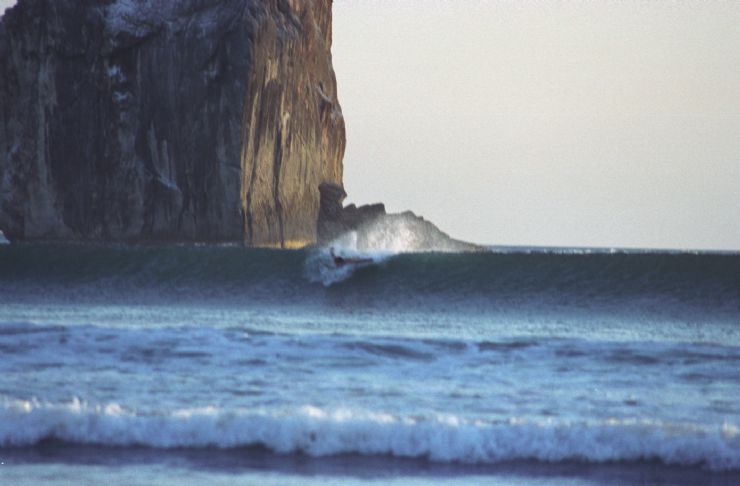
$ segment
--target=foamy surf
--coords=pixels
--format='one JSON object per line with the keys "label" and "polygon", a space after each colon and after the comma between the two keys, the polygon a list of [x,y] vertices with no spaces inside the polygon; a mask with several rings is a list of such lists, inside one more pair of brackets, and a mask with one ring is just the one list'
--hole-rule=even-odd
{"label": "foamy surf", "polygon": [[386,214],[362,225],[356,230],[348,232],[336,239],[333,243],[343,246],[353,248],[361,252],[417,253],[422,252],[446,252],[459,253],[484,250],[484,248],[476,245],[453,239],[434,225],[410,212],[394,214]]}
{"label": "foamy surf", "polygon": [[450,414],[426,416],[400,416],[374,411],[344,409],[326,410],[311,406],[278,410],[220,409],[216,407],[197,409],[182,409],[141,414],[114,403],[97,405],[75,400],[68,403],[43,403],[36,401],[5,401],[0,410],[0,446],[30,446],[49,439],[76,444],[93,444],[107,446],[140,446],[165,449],[178,448],[209,448],[226,449],[251,446],[261,446],[277,453],[301,453],[316,457],[352,454],[371,456],[383,455],[402,458],[425,458],[435,462],[475,464],[492,464],[515,460],[534,460],[547,462],[580,461],[592,463],[649,461],[657,460],[669,465],[702,466],[714,471],[740,470],[740,436],[736,425],[727,423],[714,427],[688,423],[669,423],[648,419],[611,419],[599,421],[529,420],[516,418],[493,422],[467,420]]}
{"label": "foamy surf", "polygon": [[[397,254],[391,251],[381,250],[360,250],[355,246],[340,241],[333,242],[327,247],[312,251],[307,255],[304,267],[304,274],[311,283],[320,283],[327,287],[350,278],[357,270],[382,263]],[[335,258],[339,257],[350,263],[337,264]]]}
{"label": "foamy surf", "polygon": [[[308,254],[304,265],[306,278],[311,282],[322,284],[327,287],[348,279],[359,269],[379,264],[398,254],[409,252],[411,247],[407,244],[407,235],[403,233],[396,234],[395,239],[384,239],[380,237],[372,239],[367,238],[368,233],[361,234],[357,231],[349,231],[325,246]],[[351,263],[337,265],[336,259],[338,257]],[[373,232],[373,235],[385,235],[385,232]]]}
{"label": "foamy surf", "polygon": [[[480,247],[453,239],[425,220],[409,213],[387,214],[371,221],[354,230],[346,232],[323,247],[311,253],[306,259],[305,274],[309,281],[329,286],[348,279],[359,269],[367,266],[379,264],[396,255],[407,253],[460,253],[483,250]],[[362,262],[358,264],[337,265],[334,256]]]}

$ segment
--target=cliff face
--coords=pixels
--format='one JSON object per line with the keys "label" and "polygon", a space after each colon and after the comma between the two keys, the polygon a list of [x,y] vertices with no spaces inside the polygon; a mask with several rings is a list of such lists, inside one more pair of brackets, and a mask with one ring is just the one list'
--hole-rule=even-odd
{"label": "cliff face", "polygon": [[0,226],[11,239],[60,239],[142,241],[241,241],[253,245],[283,247],[315,241],[321,182],[341,183],[345,132],[331,61],[331,0],[39,0],[22,0],[0,22]]}

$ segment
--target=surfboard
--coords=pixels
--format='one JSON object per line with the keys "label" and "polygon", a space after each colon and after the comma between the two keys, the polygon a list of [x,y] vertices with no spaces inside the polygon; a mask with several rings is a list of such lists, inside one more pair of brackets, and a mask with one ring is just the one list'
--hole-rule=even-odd
{"label": "surfboard", "polygon": [[333,259],[334,265],[338,268],[345,267],[349,265],[358,266],[368,265],[373,263],[373,260],[370,258],[346,258],[338,256],[334,256]]}

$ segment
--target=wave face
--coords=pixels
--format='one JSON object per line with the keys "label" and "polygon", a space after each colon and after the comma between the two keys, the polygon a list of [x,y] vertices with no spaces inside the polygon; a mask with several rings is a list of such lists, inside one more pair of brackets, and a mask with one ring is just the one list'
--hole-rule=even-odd
{"label": "wave face", "polygon": [[[487,253],[400,253],[389,250],[371,250],[339,245],[336,251],[345,256],[371,258],[372,264],[335,269],[326,250],[302,251],[249,250],[237,247],[148,247],[9,245],[0,250],[0,292],[14,300],[32,299],[42,291],[44,299],[94,299],[97,295],[107,300],[196,298],[217,301],[277,301],[286,304],[310,304],[327,295],[343,296],[359,307],[381,302],[383,306],[408,305],[409,299],[427,304],[464,302],[470,309],[527,305],[532,308],[610,308],[627,306],[647,312],[660,308],[730,316],[740,312],[740,254],[632,253],[491,252]],[[322,286],[334,284],[329,293]],[[329,269],[321,273],[321,265]]]}

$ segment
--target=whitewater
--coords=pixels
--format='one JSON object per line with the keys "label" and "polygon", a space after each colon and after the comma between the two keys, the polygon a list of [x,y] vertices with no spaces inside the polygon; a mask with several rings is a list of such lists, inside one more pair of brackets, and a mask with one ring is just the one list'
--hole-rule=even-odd
{"label": "whitewater", "polygon": [[[0,479],[15,484],[124,483],[136,482],[174,484],[184,480],[222,484],[348,484],[372,482],[544,483],[568,481],[584,484],[651,482],[732,484],[740,480],[740,254],[724,253],[518,248],[491,248],[484,252],[460,252],[453,248],[409,248],[387,239],[348,235],[326,247],[295,251],[252,250],[234,246],[148,246],[13,244],[0,247]],[[346,258],[365,257],[363,265],[334,266],[331,251]]]}

